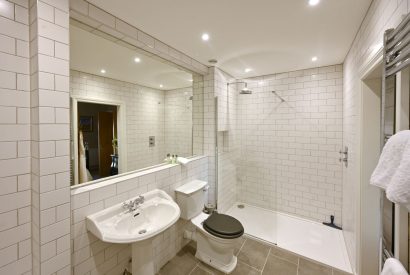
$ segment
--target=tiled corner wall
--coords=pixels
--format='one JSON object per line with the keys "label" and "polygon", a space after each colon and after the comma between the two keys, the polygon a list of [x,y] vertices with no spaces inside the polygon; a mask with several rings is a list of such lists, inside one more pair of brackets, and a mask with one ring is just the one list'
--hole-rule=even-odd
{"label": "tiled corner wall", "polygon": [[[131,171],[158,164],[162,162],[166,155],[165,144],[165,131],[164,127],[165,113],[165,100],[164,91],[159,90],[108,78],[71,70],[70,81],[70,92],[71,96],[86,98],[92,100],[106,102],[116,102],[125,106],[126,114],[127,161],[127,171]],[[150,148],[148,140],[149,136],[155,136],[156,140],[156,146]]]}
{"label": "tiled corner wall", "polygon": [[68,57],[68,1],[9,1],[1,0],[0,27],[1,38],[0,61],[1,76],[0,81],[2,114],[1,129],[2,162],[1,167],[1,203],[2,227],[1,232],[2,248],[2,260],[0,270],[2,274],[70,274],[70,248],[69,233],[70,229],[69,148],[68,132],[69,128]]}
{"label": "tiled corner wall", "polygon": [[[72,218],[72,233],[71,237],[73,250],[72,259],[73,274],[77,275],[90,274],[111,274],[116,275],[121,274],[125,267],[129,267],[129,261],[131,257],[131,249],[130,245],[111,244],[102,242],[86,230],[85,220],[86,216],[146,192],[157,188],[165,191],[175,199],[174,190],[181,185],[195,179],[208,180],[208,162],[207,157],[197,157],[186,166],[176,165],[168,165],[124,177],[115,183],[105,184],[101,187],[94,185],[87,186],[72,190],[71,202]],[[155,263],[156,272],[179,251],[186,242],[183,238],[183,232],[187,222],[180,219],[176,224],[153,239]]]}
{"label": "tiled corner wall", "polygon": [[204,155],[208,156],[208,180],[210,187],[209,197],[208,199],[209,203],[215,203],[215,171],[216,173],[215,164],[216,164],[215,159],[215,110],[214,81],[214,68],[210,68],[208,74],[203,77],[203,133],[203,142],[202,147]]}
{"label": "tiled corner wall", "polygon": [[29,13],[30,31],[30,77],[31,111],[30,115],[31,131],[31,202],[32,222],[31,226],[32,236],[32,274],[70,274],[70,187],[69,114],[69,6],[68,0],[52,1],[48,0],[40,1],[30,1]]}
{"label": "tiled corner wall", "polygon": [[[225,212],[236,200],[236,190],[237,186],[236,181],[237,178],[236,173],[237,168],[236,163],[238,156],[238,144],[236,138],[236,112],[237,88],[235,85],[230,87],[228,95],[227,83],[235,81],[234,78],[216,67],[210,67],[207,74],[203,77],[202,89],[197,90],[203,93],[203,132],[199,132],[203,135],[203,154],[208,156],[208,181],[210,185],[209,196],[209,203],[215,204],[216,194],[218,197],[218,211]],[[218,176],[218,190],[214,187]],[[216,165],[218,165],[218,175],[216,175]],[[216,110],[218,113],[218,122],[216,119]],[[216,144],[218,141],[218,153],[216,150]],[[197,127],[194,122],[194,133]],[[194,100],[196,90],[194,84]],[[194,145],[195,143],[195,132],[194,134]],[[215,157],[218,156],[218,163]],[[222,104],[218,103],[222,99]],[[194,111],[194,120],[196,115]],[[214,99],[218,98],[218,102]]]}
{"label": "tiled corner wall", "polygon": [[[238,200],[247,203],[319,221],[329,220],[331,214],[335,215],[337,224],[341,224],[342,182],[342,165],[339,161],[339,151],[342,146],[342,65],[323,67],[246,79],[249,88],[254,92],[250,95],[238,95],[238,133],[240,141],[240,158],[238,162]],[[286,102],[281,101],[272,91],[276,91]]]}
{"label": "tiled corner wall", "polygon": [[215,88],[214,92],[218,99],[217,108],[218,106],[218,119],[217,126],[218,130],[217,134],[218,152],[217,151],[218,161],[217,163],[218,167],[218,210],[223,213],[227,211],[237,200],[237,167],[239,156],[239,148],[237,128],[237,114],[238,92],[237,85],[233,84],[228,85],[228,83],[236,82],[233,77],[218,69],[215,69],[215,78],[214,82]]}
{"label": "tiled corner wall", "polygon": [[32,267],[31,260],[31,210],[30,206],[31,202],[30,165],[30,101],[29,58],[29,24],[28,1],[10,1],[0,0],[1,7],[0,12],[0,274],[31,274]]}
{"label": "tiled corner wall", "polygon": [[[209,203],[215,204],[216,197],[217,193],[215,192],[216,170],[216,130],[217,126],[216,117],[217,104],[215,99],[217,95],[218,85],[222,88],[222,83],[217,84],[218,73],[221,71],[215,67],[210,67],[207,74],[203,76],[203,146],[203,154],[208,156],[208,175],[209,179],[208,181],[210,186],[209,195]],[[194,93],[195,95],[195,88]]]}
{"label": "tiled corner wall", "polygon": [[193,123],[192,127],[193,135],[192,133],[193,151],[193,155],[202,155],[204,151],[203,147],[204,139],[204,77],[201,75],[193,74],[193,82],[192,91],[193,95],[192,106],[193,110],[192,111],[192,123]]}
{"label": "tiled corner wall", "polygon": [[410,0],[374,0],[371,5],[363,21],[344,63],[343,122],[344,133],[343,134],[344,145],[348,146],[349,150],[349,167],[343,171],[343,222],[345,239],[349,256],[354,270],[357,269],[358,264],[356,254],[359,244],[357,228],[359,224],[359,218],[357,210],[360,202],[358,198],[360,183],[359,157],[360,147],[360,109],[361,105],[360,74],[361,69],[371,60],[374,58],[383,45],[383,35],[385,30],[396,27],[401,21],[404,15],[410,12]]}
{"label": "tiled corner wall", "polygon": [[179,156],[187,157],[193,155],[192,133],[193,107],[192,109],[193,95],[193,91],[192,87],[170,90],[164,92],[165,98],[165,124],[164,128],[165,140],[165,153],[175,154]]}

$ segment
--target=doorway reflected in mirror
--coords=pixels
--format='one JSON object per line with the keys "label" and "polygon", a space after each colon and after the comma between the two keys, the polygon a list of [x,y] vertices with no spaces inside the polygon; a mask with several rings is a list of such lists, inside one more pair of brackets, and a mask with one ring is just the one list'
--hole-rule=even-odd
{"label": "doorway reflected in mirror", "polygon": [[[82,183],[118,174],[118,155],[117,124],[117,106],[112,105],[80,102],[78,104],[78,131],[80,136],[78,146],[79,154],[79,183]],[[84,164],[81,160],[84,159]]]}

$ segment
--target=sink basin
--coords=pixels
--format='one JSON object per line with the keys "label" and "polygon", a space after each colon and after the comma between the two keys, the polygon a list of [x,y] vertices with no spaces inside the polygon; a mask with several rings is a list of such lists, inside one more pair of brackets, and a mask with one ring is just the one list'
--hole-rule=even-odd
{"label": "sink basin", "polygon": [[[141,195],[146,199],[136,210],[129,212],[122,207],[122,203],[113,206],[96,213],[88,216],[86,221],[87,229],[102,241],[112,243],[132,243],[142,241],[154,236],[162,232],[174,224],[180,218],[180,210],[178,206],[168,194],[161,190],[156,189]],[[138,197],[130,198],[132,201]]]}

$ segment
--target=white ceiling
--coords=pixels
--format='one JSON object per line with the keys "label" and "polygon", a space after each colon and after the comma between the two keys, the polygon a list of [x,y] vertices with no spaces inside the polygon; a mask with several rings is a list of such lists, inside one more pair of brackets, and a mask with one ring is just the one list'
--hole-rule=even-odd
{"label": "white ceiling", "polygon": [[[88,0],[88,1],[150,34],[162,41],[207,65],[209,59],[217,58],[219,67],[238,78],[276,73],[327,65],[342,63],[372,0],[323,0],[316,6],[308,6],[308,0],[225,0],[221,1],[213,0],[204,1],[186,0],[163,1],[157,0],[123,0],[119,1],[101,0]],[[200,39],[203,32],[208,32],[211,38],[206,44]],[[245,74],[244,68],[253,68],[252,72]],[[317,55],[318,61],[313,63],[310,58]]]}
{"label": "white ceiling", "polygon": [[[172,66],[136,52],[130,49],[72,25],[70,25],[70,68],[76,70],[92,74],[99,75],[162,90],[168,90],[192,86],[192,75]],[[135,57],[139,57],[142,61],[139,63],[133,62]],[[105,69],[106,73],[102,74],[100,69]],[[163,84],[162,88],[158,85]]]}

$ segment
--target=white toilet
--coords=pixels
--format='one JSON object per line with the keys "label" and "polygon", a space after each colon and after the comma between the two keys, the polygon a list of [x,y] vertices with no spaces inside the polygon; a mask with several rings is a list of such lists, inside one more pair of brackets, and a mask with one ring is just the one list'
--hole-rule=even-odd
{"label": "white toilet", "polygon": [[215,212],[209,215],[202,212],[204,205],[207,200],[207,195],[208,185],[206,181],[194,180],[176,189],[176,200],[181,210],[181,218],[192,221],[196,228],[196,233],[191,238],[197,241],[197,246],[196,257],[205,263],[225,273],[230,273],[235,269],[237,262],[237,258],[234,254],[234,248],[239,239],[244,233],[244,229],[241,223],[233,217]]}

